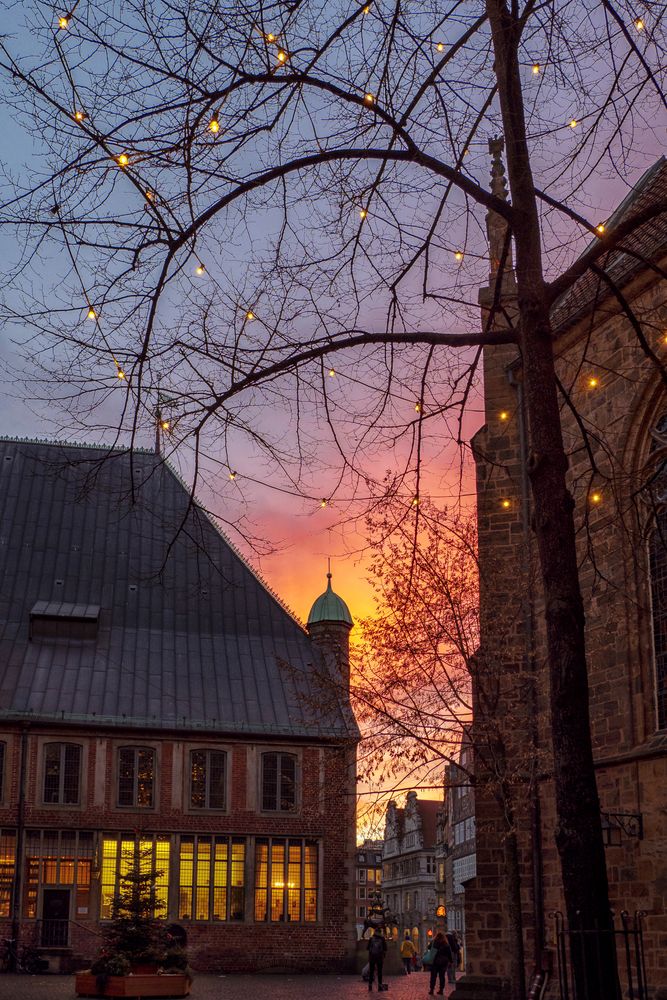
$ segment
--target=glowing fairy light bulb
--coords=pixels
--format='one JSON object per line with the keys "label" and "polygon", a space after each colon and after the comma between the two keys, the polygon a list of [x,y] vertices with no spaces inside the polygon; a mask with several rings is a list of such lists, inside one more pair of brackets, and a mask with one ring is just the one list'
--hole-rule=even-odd
{"label": "glowing fairy light bulb", "polygon": [[502,411],[499,413],[499,417],[500,421],[505,422],[509,419],[509,413],[506,411]]}
{"label": "glowing fairy light bulb", "polygon": [[322,498],[320,502],[320,507],[322,508],[326,508],[328,504],[328,502],[326,498]]}
{"label": "glowing fairy light bulb", "polygon": [[276,56],[278,63],[284,65],[288,61],[289,57],[287,51],[283,49],[279,49]]}
{"label": "glowing fairy light bulb", "polygon": [[220,124],[218,118],[212,118],[208,125],[208,130],[213,134],[218,134],[220,130]]}
{"label": "glowing fairy light bulb", "polygon": [[162,430],[166,432],[169,432],[171,428],[171,425],[169,420],[162,420],[160,425]]}
{"label": "glowing fairy light bulb", "polygon": [[604,223],[599,223],[596,227],[596,232],[601,235],[606,231],[606,227]]}
{"label": "glowing fairy light bulb", "polygon": [[361,220],[363,220],[367,217],[368,213],[366,209],[363,208],[359,210],[359,216]]}
{"label": "glowing fairy light bulb", "polygon": [[118,366],[116,374],[118,379],[121,380],[125,380],[126,378],[125,372],[119,367]]}
{"label": "glowing fairy light bulb", "polygon": [[362,14],[367,14],[370,12],[371,6],[370,4],[366,4],[363,8],[362,12],[364,13]]}
{"label": "glowing fairy light bulb", "polygon": [[439,52],[443,52],[445,47],[443,42],[438,42],[436,46],[437,51]]}
{"label": "glowing fairy light bulb", "polygon": [[508,510],[511,506],[511,501],[506,498],[501,501],[501,505],[503,509]]}
{"label": "glowing fairy light bulb", "polygon": [[129,158],[127,154],[121,153],[117,159],[118,165],[122,168],[126,167],[129,163]]}
{"label": "glowing fairy light bulb", "polygon": [[66,31],[69,27],[70,15],[63,15],[58,18],[58,24],[59,28]]}
{"label": "glowing fairy light bulb", "polygon": [[422,412],[422,404],[419,402],[418,401],[415,405],[415,411],[418,413]]}
{"label": "glowing fairy light bulb", "polygon": [[237,476],[237,472],[233,470],[232,469],[229,473],[229,478],[232,482],[233,481],[235,480]]}
{"label": "glowing fairy light bulb", "polygon": [[641,17],[637,17],[634,21],[634,26],[637,32],[642,32],[645,27],[645,22]]}
{"label": "glowing fairy light bulb", "polygon": [[196,266],[195,270],[195,274],[198,276],[203,276],[205,273],[205,266],[201,263],[200,263]]}
{"label": "glowing fairy light bulb", "polygon": [[532,71],[533,75],[539,75],[539,74],[541,70],[540,64],[536,62],[532,66]]}
{"label": "glowing fairy light bulb", "polygon": [[336,373],[335,369],[331,368],[329,371],[329,376],[333,378],[336,377]]}
{"label": "glowing fairy light bulb", "polygon": [[589,389],[595,389],[599,387],[599,380],[596,376],[592,376],[588,378],[587,383]]}
{"label": "glowing fairy light bulb", "polygon": [[97,318],[97,314],[94,308],[90,307],[87,314],[87,318],[91,320],[96,320]]}
{"label": "glowing fairy light bulb", "polygon": [[372,106],[375,102],[375,96],[369,92],[364,95],[364,101],[367,105]]}
{"label": "glowing fairy light bulb", "polygon": [[600,492],[595,491],[590,494],[589,500],[591,504],[595,506],[599,505],[602,501],[602,496]]}
{"label": "glowing fairy light bulb", "polygon": [[154,202],[155,200],[155,194],[149,188],[145,193],[146,200],[149,202]]}
{"label": "glowing fairy light bulb", "polygon": [[79,122],[83,122],[86,118],[85,113],[81,110],[76,110],[73,116],[75,121]]}
{"label": "glowing fairy light bulb", "polygon": [[411,503],[413,507],[417,507],[419,504],[419,497],[415,495],[412,499]]}
{"label": "glowing fairy light bulb", "polygon": [[250,321],[254,320],[256,318],[254,313],[252,310],[248,310],[245,315],[247,320]]}
{"label": "glowing fairy light bulb", "polygon": [[457,250],[454,254],[455,260],[459,262],[463,260],[464,256],[463,252],[459,250]]}
{"label": "glowing fairy light bulb", "polygon": [[577,119],[573,118],[574,119],[571,119],[569,123],[569,127],[573,129],[577,127],[579,123]]}
{"label": "glowing fairy light bulb", "polygon": [[266,34],[266,38],[267,42],[271,43],[275,42],[277,37],[274,33],[270,32]]}

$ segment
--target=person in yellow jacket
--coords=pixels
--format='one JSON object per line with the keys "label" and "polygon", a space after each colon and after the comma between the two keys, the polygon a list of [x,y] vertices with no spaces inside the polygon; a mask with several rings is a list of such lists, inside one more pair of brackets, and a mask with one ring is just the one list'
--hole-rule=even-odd
{"label": "person in yellow jacket", "polygon": [[406,975],[411,973],[413,964],[413,959],[416,954],[416,950],[410,937],[410,932],[406,930],[404,939],[401,944],[400,950],[400,954],[404,964]]}

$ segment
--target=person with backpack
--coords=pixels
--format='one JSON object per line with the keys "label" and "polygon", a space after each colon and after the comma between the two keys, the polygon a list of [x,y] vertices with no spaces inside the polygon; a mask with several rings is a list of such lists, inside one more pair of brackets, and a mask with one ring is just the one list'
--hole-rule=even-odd
{"label": "person with backpack", "polygon": [[405,974],[411,974],[414,960],[416,954],[416,950],[410,936],[410,932],[406,929],[404,939],[401,944],[400,953],[405,969]]}
{"label": "person with backpack", "polygon": [[439,985],[438,994],[443,996],[445,988],[445,974],[448,967],[453,960],[452,952],[446,937],[442,932],[438,932],[431,945],[431,950],[434,955],[431,966],[429,995],[433,995],[437,978]]}
{"label": "person with backpack", "polygon": [[374,977],[377,970],[377,984],[378,992],[383,991],[382,975],[384,958],[387,950],[387,944],[380,928],[376,927],[373,934],[368,941],[367,947],[369,958],[368,991],[372,991]]}

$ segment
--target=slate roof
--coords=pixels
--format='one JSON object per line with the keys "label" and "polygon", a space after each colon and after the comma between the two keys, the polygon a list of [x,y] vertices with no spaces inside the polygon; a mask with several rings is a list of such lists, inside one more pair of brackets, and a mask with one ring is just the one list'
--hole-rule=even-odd
{"label": "slate roof", "polygon": [[[622,287],[647,266],[647,262],[656,262],[667,253],[667,212],[662,212],[640,226],[622,242],[623,249],[611,251],[599,258],[598,263],[618,287]],[[554,333],[558,334],[594,309],[596,305],[609,298],[612,293],[607,284],[589,269],[553,304],[551,316]],[[632,190],[605,223],[609,231],[622,221],[642,212],[652,206],[667,203],[667,161],[663,155],[647,170]]]}
{"label": "slate roof", "polygon": [[[152,453],[0,439],[0,716],[80,721],[119,725],[197,728],[226,733],[245,733],[324,738],[358,735],[348,707],[323,699],[318,679],[324,667],[320,652],[300,625],[258,579],[200,507],[188,510],[188,492],[173,471]],[[30,639],[31,619],[41,621],[39,635]]]}
{"label": "slate roof", "polygon": [[443,800],[430,800],[418,798],[416,804],[421,820],[424,849],[432,847],[436,844],[437,824],[437,817],[438,813],[443,807]]}

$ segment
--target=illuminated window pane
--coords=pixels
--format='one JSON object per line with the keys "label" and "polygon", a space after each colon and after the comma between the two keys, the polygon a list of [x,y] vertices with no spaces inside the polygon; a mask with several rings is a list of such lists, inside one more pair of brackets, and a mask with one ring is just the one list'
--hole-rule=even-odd
{"label": "illuminated window pane", "polygon": [[261,840],[257,839],[255,845],[255,905],[254,909],[256,921],[266,921],[268,918],[267,891],[268,885],[268,840]]}
{"label": "illuminated window pane", "polygon": [[287,883],[287,908],[288,920],[293,921],[299,921],[301,917],[301,867],[302,861],[301,856],[302,852],[300,843],[290,842],[288,850]]}
{"label": "illuminated window pane", "polygon": [[230,919],[240,921],[244,920],[245,902],[245,841],[236,838],[232,843],[230,902]]}
{"label": "illuminated window pane", "polygon": [[179,882],[180,894],[180,916],[184,919],[205,920],[243,920],[245,915],[245,839],[236,837],[231,841],[226,837],[193,837],[181,837]]}
{"label": "illuminated window pane", "polygon": [[155,869],[157,873],[154,884],[154,917],[164,918],[167,914],[169,875],[170,841],[168,837],[144,837],[139,841],[128,839],[119,840],[115,835],[106,835],[103,840],[101,883],[101,898],[100,915],[102,919],[109,919],[112,915],[113,898],[118,892],[120,878],[133,870],[138,861],[139,870],[144,873]]}
{"label": "illuminated window pane", "polygon": [[181,837],[179,865],[179,919],[191,919],[192,911],[193,889],[194,859],[194,837]]}
{"label": "illuminated window pane", "polygon": [[217,840],[215,846],[214,875],[213,900],[213,920],[227,920],[227,914],[228,857],[228,845],[226,841]]}
{"label": "illuminated window pane", "polygon": [[116,838],[111,839],[105,837],[103,841],[101,877],[101,899],[100,918],[105,919],[110,919],[112,915],[112,903],[116,888],[118,845]]}
{"label": "illuminated window pane", "polygon": [[285,881],[285,842],[272,841],[271,848],[271,921],[284,921]]}
{"label": "illuminated window pane", "polygon": [[304,855],[304,921],[317,921],[318,866],[318,846],[316,842],[306,841]]}
{"label": "illuminated window pane", "polygon": [[0,917],[8,918],[10,914],[11,893],[15,871],[16,851],[16,836],[14,831],[2,830],[0,834]]}

